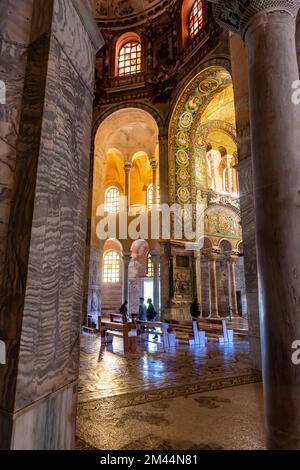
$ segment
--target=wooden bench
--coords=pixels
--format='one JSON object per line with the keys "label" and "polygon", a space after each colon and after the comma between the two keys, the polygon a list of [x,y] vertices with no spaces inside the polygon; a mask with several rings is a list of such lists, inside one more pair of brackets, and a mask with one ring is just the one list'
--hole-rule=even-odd
{"label": "wooden bench", "polygon": [[[123,316],[121,314],[117,313],[111,313],[110,316],[110,321],[113,322],[119,323],[123,323]],[[132,323],[136,323],[136,322],[138,318],[138,314],[132,314],[130,315]]]}
{"label": "wooden bench", "polygon": [[208,338],[217,340],[221,343],[233,343],[234,333],[232,329],[227,329],[227,324],[225,319],[209,319],[205,318],[205,319],[199,318],[201,319],[197,319],[198,327],[200,330],[205,331]]}
{"label": "wooden bench", "polygon": [[123,347],[124,353],[131,352],[136,352],[137,346],[137,337],[136,326],[132,323],[127,323],[106,321],[102,321],[100,330],[101,332],[101,344],[111,344],[113,341],[113,337],[118,337],[123,338]]}
{"label": "wooden bench", "polygon": [[[137,330],[138,337],[144,334],[147,335],[147,342],[155,342],[158,346],[158,348],[162,348],[165,350],[176,346],[176,334],[167,322],[155,322],[136,320]],[[160,336],[161,342],[159,343],[149,340],[149,334]]]}
{"label": "wooden bench", "polygon": [[168,320],[172,329],[176,332],[176,336],[178,340],[183,341],[188,341],[190,346],[198,345],[201,346],[205,346],[206,342],[206,335],[205,331],[201,331],[197,322],[198,321],[186,321],[172,320]]}

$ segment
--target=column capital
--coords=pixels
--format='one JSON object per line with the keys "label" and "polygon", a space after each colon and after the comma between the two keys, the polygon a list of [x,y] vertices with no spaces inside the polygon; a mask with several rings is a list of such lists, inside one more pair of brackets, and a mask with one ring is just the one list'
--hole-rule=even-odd
{"label": "column capital", "polygon": [[155,157],[151,158],[150,157],[149,161],[152,168],[154,170],[158,168],[158,163],[156,159],[155,158]]}
{"label": "column capital", "polygon": [[150,253],[151,259],[153,263],[153,264],[158,263],[159,263],[160,259],[160,254],[156,251],[151,251]]}
{"label": "column capital", "polygon": [[126,173],[129,173],[132,167],[132,163],[129,161],[125,161],[124,164],[124,169]]}
{"label": "column capital", "polygon": [[124,263],[128,263],[129,264],[131,260],[132,256],[132,255],[131,251],[124,251],[122,255],[122,256]]}
{"label": "column capital", "polygon": [[220,253],[216,250],[209,252],[207,256],[209,261],[217,261],[218,258]]}
{"label": "column capital", "polygon": [[254,1],[246,0],[209,0],[215,4],[215,17],[218,23],[226,29],[228,29],[240,35],[244,38],[247,29],[252,18],[261,13],[271,13],[277,11],[285,12],[296,18],[300,5],[300,0],[252,0]]}

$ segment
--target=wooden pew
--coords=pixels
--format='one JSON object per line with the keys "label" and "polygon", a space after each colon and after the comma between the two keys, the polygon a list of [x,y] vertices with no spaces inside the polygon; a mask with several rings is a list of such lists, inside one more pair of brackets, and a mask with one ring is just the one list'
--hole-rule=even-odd
{"label": "wooden pew", "polygon": [[[157,347],[165,350],[176,346],[176,334],[167,322],[153,322],[137,320],[136,322],[137,328],[137,333],[139,337],[143,334],[146,334],[148,339],[146,340],[149,342],[154,342],[159,346]],[[161,342],[159,343],[149,340],[149,335],[151,334],[156,335],[161,337]]]}
{"label": "wooden pew", "polygon": [[123,338],[123,345],[124,353],[131,352],[136,352],[137,346],[137,339],[136,328],[135,324],[131,323],[127,323],[106,321],[101,321],[101,345],[106,344],[111,344],[115,336]]}
{"label": "wooden pew", "polygon": [[[113,322],[122,323],[123,321],[123,316],[121,314],[117,313],[111,313],[110,316],[110,321]],[[138,318],[138,314],[132,314],[130,315],[132,323],[136,323],[136,321]]]}
{"label": "wooden pew", "polygon": [[199,318],[197,320],[198,326],[201,330],[206,332],[208,338],[217,339],[221,343],[233,343],[234,333],[232,329],[227,329],[227,324],[225,319],[217,319]]}
{"label": "wooden pew", "polygon": [[197,322],[198,321],[186,321],[172,320],[168,320],[172,329],[176,332],[176,336],[178,340],[183,341],[188,341],[190,346],[198,345],[201,346],[205,346],[206,342],[206,335],[205,331],[201,331]]}

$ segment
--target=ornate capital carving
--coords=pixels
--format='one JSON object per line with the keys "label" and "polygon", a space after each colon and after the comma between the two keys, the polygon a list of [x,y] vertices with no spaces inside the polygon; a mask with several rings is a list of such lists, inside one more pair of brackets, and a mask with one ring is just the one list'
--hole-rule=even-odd
{"label": "ornate capital carving", "polygon": [[250,20],[254,16],[259,13],[268,13],[276,11],[281,11],[286,12],[295,17],[297,14],[300,7],[300,0],[209,0],[215,4],[215,17],[219,24],[225,28],[239,34],[244,37],[246,31]]}

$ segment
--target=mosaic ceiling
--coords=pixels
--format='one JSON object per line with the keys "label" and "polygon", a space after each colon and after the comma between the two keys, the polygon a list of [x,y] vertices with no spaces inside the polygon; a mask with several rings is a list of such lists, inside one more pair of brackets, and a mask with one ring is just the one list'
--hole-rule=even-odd
{"label": "mosaic ceiling", "polygon": [[99,18],[105,18],[109,19],[120,18],[124,18],[141,13],[153,7],[162,3],[161,0],[98,0],[96,4],[96,16]]}

